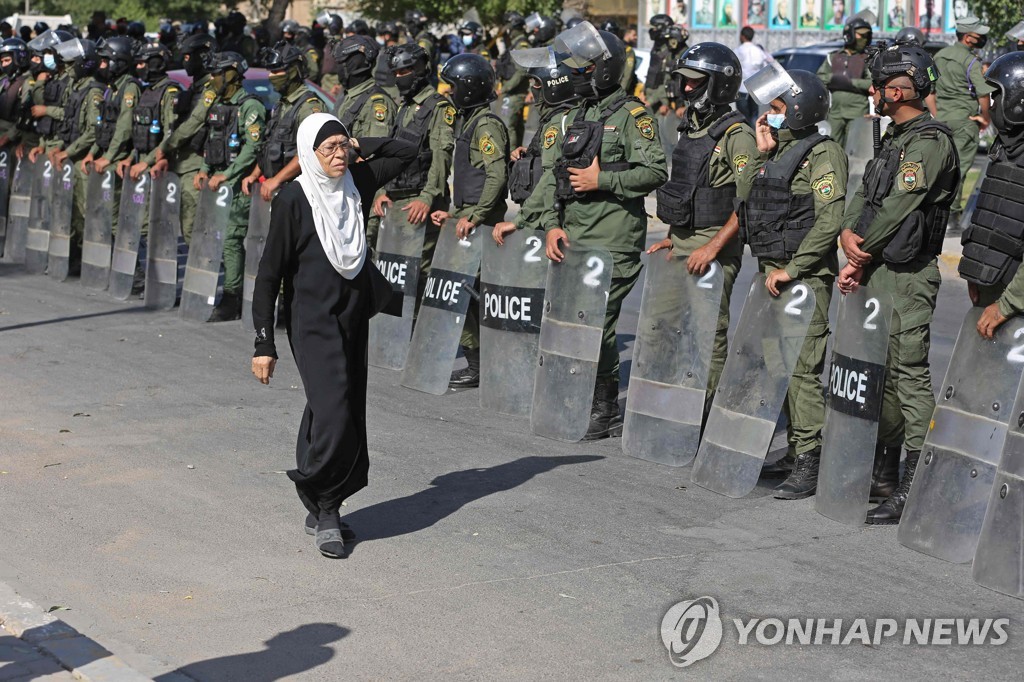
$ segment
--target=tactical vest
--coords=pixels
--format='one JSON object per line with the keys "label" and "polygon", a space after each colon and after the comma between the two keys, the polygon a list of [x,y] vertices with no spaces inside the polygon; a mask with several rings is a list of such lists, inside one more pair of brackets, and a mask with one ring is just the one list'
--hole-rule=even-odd
{"label": "tactical vest", "polygon": [[180,122],[188,118],[191,114],[197,91],[195,88],[190,87],[179,92],[177,101],[174,107],[174,113],[177,121]]}
{"label": "tactical vest", "polygon": [[515,76],[517,68],[512,58],[511,49],[507,49],[497,58],[496,75],[501,81],[507,81]]}
{"label": "tactical vest", "polygon": [[109,148],[120,112],[122,98],[120,89],[116,89],[108,85],[105,91],[103,101],[100,107],[100,113],[96,125],[96,144],[101,150],[105,151]]}
{"label": "tactical vest", "polygon": [[275,110],[271,113],[259,153],[259,164],[262,174],[267,178],[272,178],[286,166],[289,160],[297,155],[297,141],[298,115],[303,103],[316,96],[306,88],[297,102],[283,116],[279,115],[281,104],[280,100],[275,106]]}
{"label": "tactical vest", "polygon": [[[883,261],[892,264],[906,264],[922,256],[930,258],[940,253],[953,198],[952,194],[960,181],[959,161],[951,131],[945,124],[932,120],[915,127],[912,132],[927,139],[938,139],[939,134],[947,136],[956,162],[954,172],[942,178],[952,195],[941,204],[927,204],[914,211],[907,217],[883,251]],[[863,179],[864,209],[854,231],[863,237],[878,212],[884,200],[892,191],[900,167],[903,148],[892,143],[892,137],[886,137],[877,157],[868,162]]]}
{"label": "tactical vest", "polygon": [[959,273],[965,280],[981,285],[1008,284],[1016,274],[1024,255],[1024,154],[1012,160],[1007,157],[1004,148],[1000,147],[994,155],[980,189],[976,208],[972,216],[971,225],[962,237],[963,255],[959,265]]}
{"label": "tactical vest", "polygon": [[142,154],[146,154],[155,149],[177,124],[177,120],[169,121],[161,121],[163,96],[169,88],[174,87],[180,91],[180,86],[168,79],[158,86],[145,88],[140,82],[139,85],[142,90],[139,100],[132,112],[132,123],[131,136],[135,150]]}
{"label": "tactical vest", "polygon": [[[381,87],[375,83],[372,87],[365,91],[349,102],[349,98],[339,99],[336,107],[335,114],[350,133],[357,118],[362,111],[363,107],[370,98],[375,95],[383,95],[387,96],[385,91]],[[344,107],[345,111],[341,111]]]}
{"label": "tactical vest", "polygon": [[599,157],[603,139],[605,122],[627,102],[640,102],[634,98],[624,94],[603,109],[598,120],[594,121],[582,120],[586,113],[585,109],[580,109],[577,119],[566,130],[562,146],[562,155],[555,164],[554,171],[556,182],[555,197],[564,203],[565,201],[602,197],[606,192],[598,191],[579,194],[571,187],[569,168],[588,168],[597,157],[602,171],[618,172],[628,170],[631,165],[627,162],[601,162]]}
{"label": "tactical vest", "polygon": [[645,90],[649,91],[659,87],[665,82],[664,56],[664,52],[668,51],[667,46],[662,50],[651,55],[651,62],[648,68],[647,76],[645,82]]}
{"label": "tactical vest", "polygon": [[22,115],[21,89],[27,77],[21,76],[14,79],[5,76],[3,82],[2,91],[0,91],[0,119],[12,123],[18,123]]}
{"label": "tactical vest", "polygon": [[432,93],[413,115],[408,125],[403,126],[401,123],[410,107],[415,107],[415,104],[403,104],[398,113],[393,134],[394,138],[416,145],[419,151],[416,158],[394,179],[387,185],[386,192],[391,199],[400,199],[417,196],[426,185],[429,171],[432,161],[432,152],[429,145],[430,126],[432,117],[438,107],[447,103],[444,97],[436,93]]}
{"label": "tactical vest", "polygon": [[672,167],[670,179],[657,192],[657,217],[667,224],[686,229],[723,226],[733,212],[737,190],[735,182],[718,187],[710,187],[709,171],[710,160],[721,139],[734,126],[744,122],[744,117],[739,111],[731,111],[710,126],[706,135],[693,139],[685,135],[690,126],[688,117],[679,127],[680,138],[672,154]]}
{"label": "tactical vest", "polygon": [[542,144],[544,133],[556,116],[562,117],[564,122],[564,113],[572,107],[568,103],[556,107],[552,110],[539,122],[537,132],[531,140],[530,144],[520,158],[510,164],[509,179],[509,190],[512,201],[521,204],[533,193],[543,173],[542,152]]}
{"label": "tactical vest", "polygon": [[768,161],[756,174],[742,212],[741,233],[743,241],[750,246],[751,254],[758,258],[789,261],[794,256],[803,240],[814,226],[815,218],[814,194],[810,193],[797,195],[793,193],[792,182],[799,168],[815,146],[829,138],[817,132],[791,146],[781,157]]}
{"label": "tactical vest", "polygon": [[[471,163],[470,152],[473,145],[473,139],[476,128],[484,120],[488,118],[497,121],[500,125],[504,125],[500,118],[489,111],[479,117],[469,126],[462,133],[456,141],[453,163],[453,199],[455,207],[459,209],[467,205],[474,205],[479,204],[486,178],[486,169],[476,167]],[[506,140],[504,152],[506,159],[509,151]]]}
{"label": "tactical vest", "polygon": [[[64,77],[53,77],[46,80],[43,89],[43,104],[46,106],[61,107],[65,93],[72,79]],[[59,121],[49,116],[45,116],[40,118],[36,124],[36,130],[40,135],[49,137],[57,135],[59,131]]]}
{"label": "tactical vest", "polygon": [[830,90],[839,91],[858,92],[851,80],[863,78],[865,66],[867,62],[867,55],[862,53],[851,55],[842,51],[831,54],[830,61],[833,77],[829,84]]}
{"label": "tactical vest", "polygon": [[212,106],[208,112],[206,125],[207,131],[204,147],[204,158],[207,165],[213,170],[223,170],[233,162],[241,150],[242,140],[245,130],[240,130],[239,121],[239,111],[242,104],[256,97],[252,95],[246,94],[239,102],[235,103],[220,102]]}
{"label": "tactical vest", "polygon": [[[83,134],[81,119],[82,110],[86,105],[86,100],[96,87],[101,87],[97,81],[91,80],[88,84],[78,89],[73,89],[65,106],[65,115],[59,128],[59,134],[65,145],[69,145]],[[85,125],[92,125],[91,121]]]}

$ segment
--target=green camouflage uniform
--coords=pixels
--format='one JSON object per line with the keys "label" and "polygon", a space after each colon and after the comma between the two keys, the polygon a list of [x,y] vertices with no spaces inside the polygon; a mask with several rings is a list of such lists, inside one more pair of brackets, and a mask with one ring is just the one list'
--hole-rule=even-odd
{"label": "green camouflage uniform", "polygon": [[868,114],[868,95],[871,82],[869,65],[871,60],[866,59],[863,71],[859,78],[846,79],[834,75],[832,62],[833,56],[844,60],[862,54],[850,49],[845,48],[834,53],[824,60],[818,70],[817,75],[831,92],[831,105],[827,119],[831,127],[830,136],[841,148],[845,148],[848,129],[851,122]]}

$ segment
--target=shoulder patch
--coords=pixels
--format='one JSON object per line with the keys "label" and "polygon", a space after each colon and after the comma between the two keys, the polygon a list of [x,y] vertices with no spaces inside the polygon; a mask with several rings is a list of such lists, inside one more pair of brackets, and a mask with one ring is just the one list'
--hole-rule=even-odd
{"label": "shoulder patch", "polygon": [[649,140],[653,140],[655,136],[655,131],[653,119],[649,116],[645,116],[636,120],[636,125],[642,137]]}
{"label": "shoulder patch", "polygon": [[444,113],[444,120],[447,125],[452,126],[454,122],[456,114],[456,109],[452,106],[448,105],[450,106],[446,106]]}
{"label": "shoulder patch", "polygon": [[252,140],[255,142],[259,141],[260,137],[261,130],[259,124],[252,124],[247,127],[247,131]]}
{"label": "shoulder patch", "polygon": [[206,90],[203,94],[203,99],[204,105],[208,107],[212,105],[216,97],[216,93],[211,90]]}
{"label": "shoulder patch", "polygon": [[811,187],[820,198],[825,201],[830,201],[835,195],[835,172],[829,172],[824,175],[812,183]]}
{"label": "shoulder patch", "polygon": [[496,146],[489,135],[485,134],[480,138],[480,151],[484,154],[489,156],[495,154],[496,150]]}
{"label": "shoulder patch", "polygon": [[385,103],[380,101],[373,104],[373,113],[374,117],[377,121],[382,122],[386,120],[387,116],[387,107]]}
{"label": "shoulder patch", "polygon": [[742,174],[749,162],[749,155],[745,154],[738,154],[733,157],[733,165],[735,169],[738,174]]}
{"label": "shoulder patch", "polygon": [[557,126],[551,126],[544,131],[543,144],[543,149],[549,149],[555,144],[557,137],[558,130]]}
{"label": "shoulder patch", "polygon": [[919,186],[919,175],[921,171],[921,164],[913,162],[905,162],[901,164],[898,175],[898,188],[904,191],[913,191]]}
{"label": "shoulder patch", "polygon": [[123,106],[129,108],[134,108],[135,99],[134,94],[126,94],[123,99]]}

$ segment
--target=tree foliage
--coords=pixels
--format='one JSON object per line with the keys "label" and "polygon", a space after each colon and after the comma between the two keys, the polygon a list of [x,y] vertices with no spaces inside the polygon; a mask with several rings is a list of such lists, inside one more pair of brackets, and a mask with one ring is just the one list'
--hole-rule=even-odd
{"label": "tree foliage", "polygon": [[1024,18],[1024,0],[969,0],[968,4],[977,16],[982,17],[991,29],[990,36],[990,42],[1000,45],[1005,44],[1007,40],[1005,33]]}
{"label": "tree foliage", "polygon": [[419,9],[423,11],[434,21],[445,23],[458,23],[468,9],[475,9],[486,24],[493,25],[500,23],[501,15],[507,10],[517,10],[524,14],[536,11],[549,15],[553,15],[559,12],[562,6],[562,0],[480,0],[470,3],[459,0],[359,0],[358,4],[361,14],[365,17],[373,17],[381,20],[402,19],[406,10]]}
{"label": "tree foliage", "polygon": [[[88,24],[94,11],[104,11],[109,19],[125,17],[131,20],[143,21],[149,31],[157,31],[160,19],[167,18],[175,20],[188,21],[204,18],[215,19],[223,14],[224,3],[219,0],[163,0],[156,2],[145,0],[34,0],[32,4],[33,11],[43,14],[71,14],[76,25],[83,27]],[[232,6],[236,3],[232,2],[227,5]]]}

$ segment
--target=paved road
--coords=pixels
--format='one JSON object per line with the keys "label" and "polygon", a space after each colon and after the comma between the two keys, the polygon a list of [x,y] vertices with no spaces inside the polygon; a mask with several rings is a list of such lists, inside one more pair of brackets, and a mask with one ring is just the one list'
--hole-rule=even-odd
{"label": "paved road", "polygon": [[[894,528],[847,529],[814,513],[813,500],[778,502],[762,486],[744,500],[727,499],[688,484],[688,472],[626,458],[618,440],[571,446],[531,436],[527,421],[483,414],[473,391],[433,398],[399,387],[399,374],[372,369],[369,402],[370,485],[345,510],[362,539],[344,562],[321,558],[301,528],[304,513],[282,471],[290,466],[303,397],[294,364],[285,354],[270,388],[259,386],[248,373],[252,335],[235,324],[198,325],[41,277],[0,265],[0,578],[42,606],[68,606],[62,617],[141,671],[160,680],[395,679],[666,679],[678,677],[658,636],[662,615],[675,602],[710,594],[720,601],[725,619],[756,617],[844,618],[1011,617],[1010,641],[1001,647],[833,646],[740,646],[729,622],[721,650],[687,671],[717,678],[1017,678],[1022,664],[1021,603],[973,584],[969,568],[935,561],[897,545]],[[942,376],[966,302],[965,287],[952,281],[942,287],[932,357],[936,375]],[[620,329],[625,356],[631,348],[639,284]]]}

